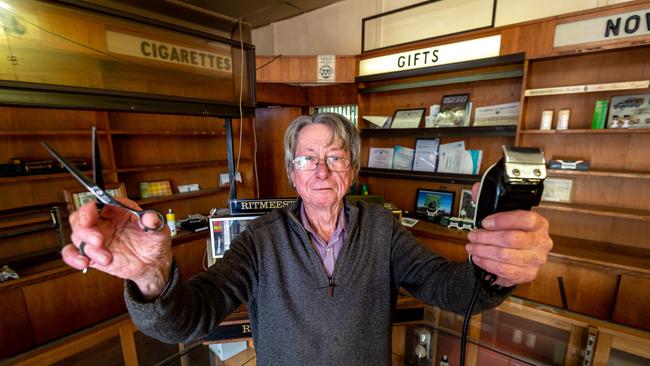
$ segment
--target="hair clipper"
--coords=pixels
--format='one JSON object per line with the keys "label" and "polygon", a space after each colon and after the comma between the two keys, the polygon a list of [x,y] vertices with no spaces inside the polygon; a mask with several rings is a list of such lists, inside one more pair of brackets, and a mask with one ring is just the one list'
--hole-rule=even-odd
{"label": "hair clipper", "polygon": [[[503,158],[488,168],[482,176],[476,207],[474,219],[475,228],[482,228],[482,220],[493,213],[516,210],[528,210],[539,204],[543,190],[543,182],[546,177],[545,159],[541,148],[531,147],[514,147],[502,145]],[[470,254],[469,261],[473,264],[482,282],[487,285],[492,285],[496,279],[496,275],[485,271],[474,264]]]}

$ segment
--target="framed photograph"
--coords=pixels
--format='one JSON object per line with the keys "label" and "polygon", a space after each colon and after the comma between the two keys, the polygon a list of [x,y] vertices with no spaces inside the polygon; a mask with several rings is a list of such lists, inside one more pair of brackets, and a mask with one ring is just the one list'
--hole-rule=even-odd
{"label": "framed photograph", "polygon": [[572,203],[572,196],[573,180],[569,179],[557,178],[547,178],[544,182],[544,188],[541,200],[549,202],[557,202]]}
{"label": "framed photograph", "polygon": [[146,182],[139,182],[140,198],[147,198],[165,196],[172,196],[171,180],[160,180],[162,181]]}
{"label": "framed photograph", "polygon": [[429,221],[438,222],[441,217],[452,216],[455,193],[450,191],[433,190],[418,188],[417,191],[415,212],[418,217],[425,218]]}
{"label": "framed photograph", "polygon": [[392,119],[391,128],[416,128],[420,127],[423,120],[426,108],[417,108],[415,109],[404,109],[395,111]]}
{"label": "framed photograph", "polygon": [[475,203],[472,200],[472,191],[467,189],[462,189],[461,193],[459,206],[458,217],[464,219],[474,219],[474,215],[476,207]]}
{"label": "framed photograph", "polygon": [[[93,194],[82,187],[77,187],[73,189],[64,189],[64,197],[70,213],[75,211],[84,204],[97,198]],[[127,198],[126,190],[123,183],[107,183],[105,186],[105,191],[113,197]]]}
{"label": "framed photograph", "polygon": [[209,217],[210,239],[210,244],[208,248],[208,265],[214,264],[216,258],[221,258],[229,248],[232,241],[244,231],[249,223],[259,216],[239,216],[217,217]]}

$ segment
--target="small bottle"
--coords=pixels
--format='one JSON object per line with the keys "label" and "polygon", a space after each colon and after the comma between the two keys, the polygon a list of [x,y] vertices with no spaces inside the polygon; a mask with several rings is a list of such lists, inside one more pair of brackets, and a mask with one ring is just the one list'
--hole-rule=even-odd
{"label": "small bottle", "polygon": [[166,215],[167,224],[170,230],[171,234],[172,237],[176,235],[177,233],[176,226],[175,215],[172,210],[173,209],[169,209],[167,214]]}
{"label": "small bottle", "polygon": [[619,128],[619,117],[618,115],[614,115],[610,123],[609,128]]}
{"label": "small bottle", "polygon": [[448,360],[448,356],[446,355],[442,355],[439,365],[440,366],[449,366]]}
{"label": "small bottle", "polygon": [[361,195],[365,196],[369,194],[368,187],[368,185],[366,184],[361,184],[361,188],[360,191]]}

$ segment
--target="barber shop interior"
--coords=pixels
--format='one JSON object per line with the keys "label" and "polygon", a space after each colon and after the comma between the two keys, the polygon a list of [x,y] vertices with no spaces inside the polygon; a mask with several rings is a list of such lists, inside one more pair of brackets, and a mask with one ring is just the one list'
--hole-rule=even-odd
{"label": "barber shop interior", "polygon": [[384,366],[524,366],[529,365],[650,366],[650,143],[650,0],[0,0],[0,339],[0,366],[168,366]]}

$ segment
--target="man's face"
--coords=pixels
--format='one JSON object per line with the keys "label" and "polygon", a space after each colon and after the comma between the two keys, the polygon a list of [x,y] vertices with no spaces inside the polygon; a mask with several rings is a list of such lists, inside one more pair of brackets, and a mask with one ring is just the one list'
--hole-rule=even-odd
{"label": "man's face", "polygon": [[321,124],[312,124],[302,129],[299,134],[295,156],[311,156],[321,159],[316,169],[312,171],[302,171],[294,168],[291,174],[296,189],[306,206],[316,209],[323,209],[330,208],[342,200],[351,184],[353,178],[351,169],[341,172],[333,172],[328,169],[325,159],[334,156],[349,159],[349,152],[342,149],[342,143],[339,139],[330,144],[333,134],[329,126]]}

